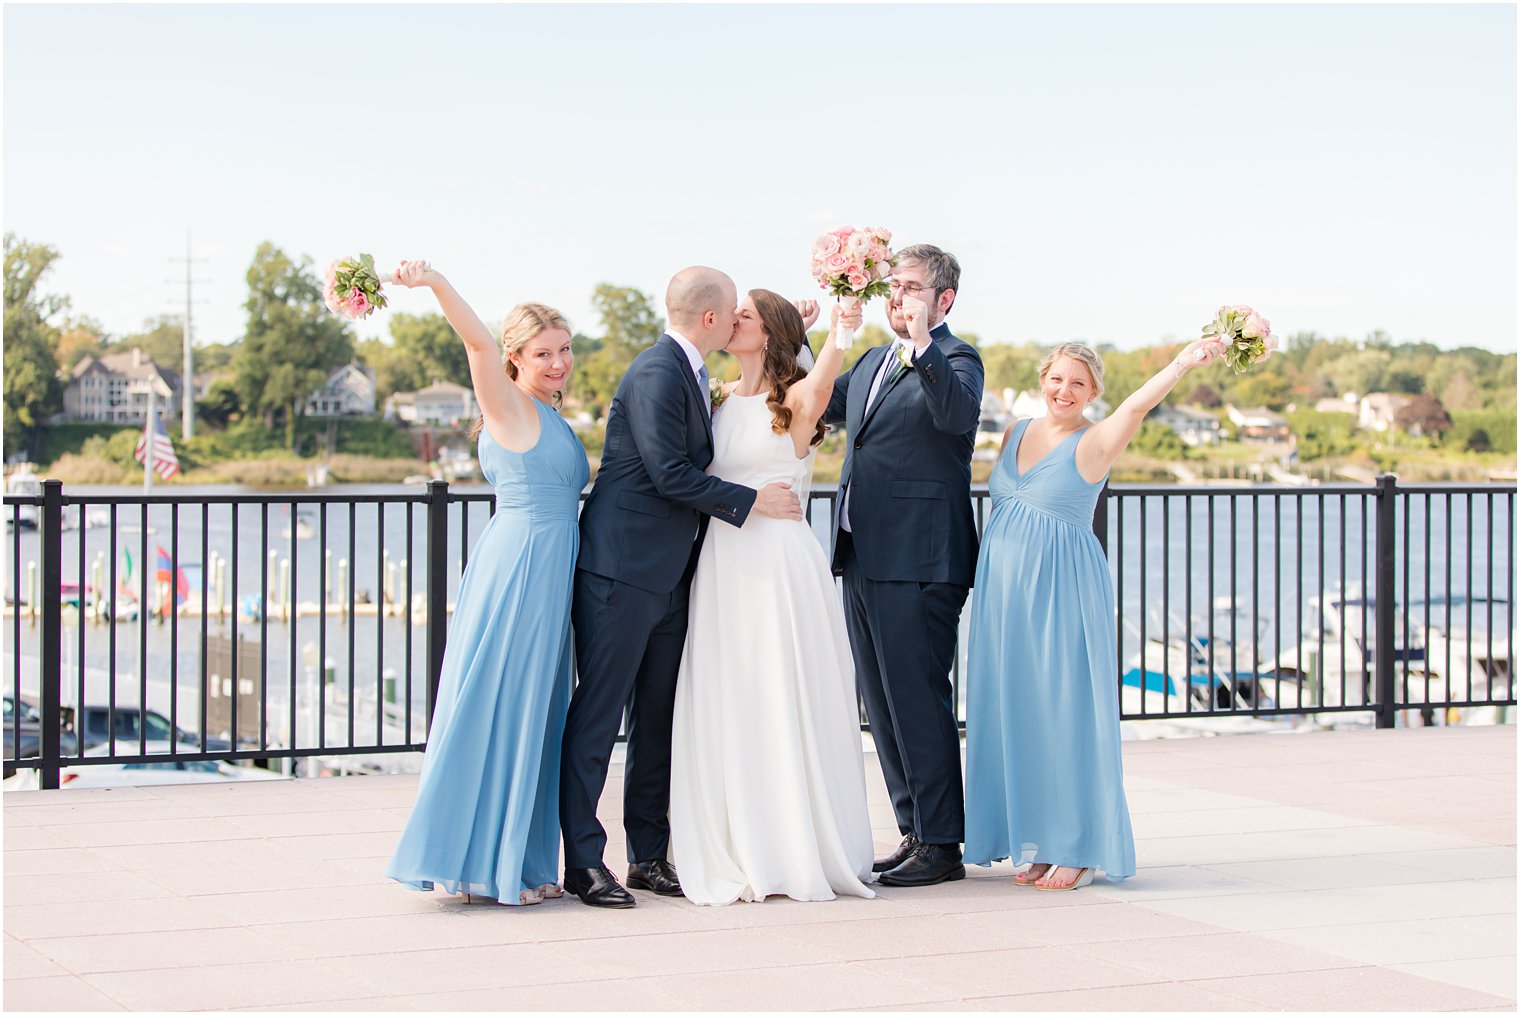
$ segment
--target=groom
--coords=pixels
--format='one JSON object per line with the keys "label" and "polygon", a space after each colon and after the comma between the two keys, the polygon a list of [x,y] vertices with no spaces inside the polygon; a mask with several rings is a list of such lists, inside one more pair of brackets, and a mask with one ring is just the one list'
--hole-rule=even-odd
{"label": "groom", "polygon": [[786,484],[771,484],[758,491],[705,475],[714,452],[706,354],[727,347],[737,324],[737,290],[729,276],[712,268],[690,267],[672,278],[665,297],[669,327],[656,343],[636,357],[621,380],[610,408],[600,470],[580,516],[581,539],[571,605],[579,681],[569,707],[562,748],[560,814],[566,853],[565,888],[591,906],[626,908],[636,903],[602,861],[607,836],[596,815],[621,717],[630,708],[623,795],[629,887],[677,897],[682,892],[675,869],[667,860],[672,717],[677,674],[685,640],[689,586],[709,518],[741,527],[751,512],[774,518],[801,519],[800,501]]}
{"label": "groom", "polygon": [[983,367],[976,349],[953,336],[943,320],[956,299],[961,268],[953,255],[924,243],[901,249],[891,282],[888,316],[896,341],[865,352],[851,370],[837,379],[825,421],[846,424],[849,436],[840,482],[840,507],[835,523],[833,569],[843,577],[845,614],[859,685],[903,840],[897,850],[873,865],[883,885],[918,886],[963,879],[964,811],[960,765],[960,738],[949,674],[955,658],[958,621],[976,570],[977,542],[970,493],[970,467],[983,390]]}

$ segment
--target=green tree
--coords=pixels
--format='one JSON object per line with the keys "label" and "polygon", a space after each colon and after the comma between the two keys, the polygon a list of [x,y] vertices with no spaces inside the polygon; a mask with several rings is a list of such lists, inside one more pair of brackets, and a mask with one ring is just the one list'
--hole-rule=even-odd
{"label": "green tree", "polygon": [[242,413],[243,409],[242,402],[235,382],[229,378],[218,378],[210,384],[206,397],[196,403],[196,414],[198,419],[206,424],[220,428],[225,426]]}
{"label": "green tree", "polygon": [[398,384],[404,378],[406,384],[386,389],[386,394],[399,390],[414,390],[440,380],[470,387],[471,381],[468,359],[464,345],[442,314],[435,313],[420,315],[398,313],[391,316],[389,327],[395,356],[389,367]]}
{"label": "green tree", "polygon": [[986,391],[1000,393],[1005,389],[1012,389],[1016,392],[1034,389],[1038,384],[1038,369],[1045,351],[1032,344],[1014,345],[999,342],[987,344],[979,350],[984,366]]}
{"label": "green tree", "polygon": [[182,369],[184,328],[182,315],[170,314],[161,314],[146,320],[140,330],[124,337],[110,346],[108,352],[120,352],[141,349],[158,367],[178,372]]}
{"label": "green tree", "polygon": [[287,448],[295,449],[298,417],[303,416],[306,399],[323,384],[331,371],[353,357],[353,343],[345,324],[324,308],[320,280],[312,273],[309,257],[296,262],[267,240],[259,246],[248,272],[247,327],[234,361],[238,388],[247,410],[264,415],[268,427],[283,419]]}
{"label": "green tree", "polygon": [[1323,412],[1307,409],[1301,409],[1288,415],[1289,430],[1298,437],[1298,457],[1305,461],[1351,454],[1358,446],[1352,434],[1354,417],[1347,413]]}
{"label": "green tree", "polygon": [[612,347],[625,354],[630,362],[633,356],[658,340],[664,329],[664,320],[657,314],[650,296],[635,288],[615,286],[609,283],[600,283],[594,288],[592,300],[601,320],[604,346]]}
{"label": "green tree", "polygon": [[58,329],[50,320],[67,308],[67,298],[39,292],[40,281],[60,255],[56,249],[45,245],[29,243],[7,232],[4,238],[4,372],[3,393],[5,413],[3,432],[4,453],[8,457],[31,449],[40,428],[47,417],[61,410],[63,385],[58,373]]}
{"label": "green tree", "polygon": [[1164,460],[1179,461],[1188,457],[1188,448],[1178,435],[1167,425],[1153,421],[1145,421],[1140,427],[1130,445],[1130,450],[1142,456]]}
{"label": "green tree", "polygon": [[87,356],[99,357],[103,354],[105,338],[103,332],[98,323],[86,319],[69,322],[63,329],[58,341],[57,352],[59,369],[66,375],[72,371],[73,367]]}
{"label": "green tree", "polygon": [[[573,335],[572,346],[576,359],[569,397],[581,403],[594,417],[604,414],[629,364],[638,353],[658,339],[663,330],[663,321],[656,313],[651,297],[636,288],[600,283],[593,290],[593,303],[599,314],[603,333],[600,339]],[[721,369],[715,365],[713,376],[722,376]]]}

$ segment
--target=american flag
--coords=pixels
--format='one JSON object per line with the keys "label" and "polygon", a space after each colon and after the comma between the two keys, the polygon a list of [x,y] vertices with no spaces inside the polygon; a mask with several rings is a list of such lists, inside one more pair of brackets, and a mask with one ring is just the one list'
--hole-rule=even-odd
{"label": "american flag", "polygon": [[135,459],[139,462],[144,462],[147,455],[147,443],[151,431],[153,442],[153,470],[166,480],[177,474],[180,468],[173,446],[161,417],[155,412],[150,410],[150,417],[138,442],[135,451]]}

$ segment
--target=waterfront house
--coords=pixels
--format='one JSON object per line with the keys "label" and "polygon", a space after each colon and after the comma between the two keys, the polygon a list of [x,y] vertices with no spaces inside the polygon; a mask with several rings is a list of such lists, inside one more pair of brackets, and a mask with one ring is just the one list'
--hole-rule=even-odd
{"label": "waterfront house", "polygon": [[1286,441],[1289,437],[1289,428],[1285,417],[1264,408],[1241,408],[1231,404],[1226,406],[1226,413],[1230,423],[1236,427],[1241,440],[1268,442]]}
{"label": "waterfront house", "polygon": [[395,419],[408,424],[416,422],[416,414],[414,392],[395,392],[386,400],[384,416],[388,419]]}
{"label": "waterfront house", "polygon": [[1366,395],[1359,401],[1357,425],[1362,429],[1378,432],[1387,432],[1394,429],[1396,413],[1411,400],[1411,396],[1405,394],[1381,392]]}
{"label": "waterfront house", "polygon": [[1220,442],[1220,423],[1216,415],[1204,410],[1184,405],[1167,405],[1163,404],[1152,410],[1147,417],[1147,421],[1160,423],[1169,427],[1189,447],[1215,445]]}
{"label": "waterfront house", "polygon": [[141,425],[145,423],[150,394],[156,395],[159,415],[172,419],[177,417],[179,409],[179,376],[172,371],[162,369],[139,347],[129,351],[98,356],[87,355],[76,364],[66,385],[63,398],[64,419],[105,423]]}
{"label": "waterfront house", "polygon": [[1321,398],[1314,405],[1314,411],[1324,413],[1341,413],[1353,415],[1358,414],[1360,398],[1353,392],[1349,392],[1344,395],[1331,398]]}
{"label": "waterfront house", "polygon": [[376,407],[376,383],[373,371],[356,361],[352,361],[331,372],[323,387],[308,397],[306,411],[307,416],[328,417],[364,415],[374,414]]}
{"label": "waterfront house", "polygon": [[414,392],[397,392],[389,402],[389,413],[405,422],[429,425],[452,425],[475,419],[479,414],[479,408],[471,388],[444,381],[435,382]]}

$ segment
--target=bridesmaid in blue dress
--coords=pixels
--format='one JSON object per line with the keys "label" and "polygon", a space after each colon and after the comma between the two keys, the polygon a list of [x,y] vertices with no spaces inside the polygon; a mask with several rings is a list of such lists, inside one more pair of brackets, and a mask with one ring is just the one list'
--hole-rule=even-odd
{"label": "bridesmaid in blue dress", "polygon": [[559,895],[558,755],[572,680],[570,597],[578,540],[579,495],[589,479],[587,458],[577,437],[555,410],[572,369],[571,334],[563,317],[552,308],[528,302],[515,307],[505,323],[501,346],[445,278],[424,261],[403,263],[397,274],[402,285],[431,287],[446,317],[466,346],[475,395],[483,413],[477,428],[479,461],[498,498],[496,510],[469,556],[452,617],[416,803],[385,874],[412,889],[483,895],[509,905],[529,905]]}
{"label": "bridesmaid in blue dress", "polygon": [[1146,417],[1188,370],[1222,357],[1225,345],[1217,340],[1201,340],[1190,345],[1099,424],[1088,423],[1082,412],[1103,390],[1103,362],[1092,349],[1075,343],[1058,346],[1042,363],[1039,376],[1048,414],[1011,425],[988,486],[994,504],[983,535],[975,580],[967,672],[966,862],[986,865],[1006,857],[1030,869],[1013,876],[1015,884],[1047,890],[1071,890],[1091,882],[1095,868],[1117,880],[1134,874],[1134,843],[1123,786],[1118,710],[1114,596],[1107,561],[1091,526],[1096,502],[1108,473]]}

